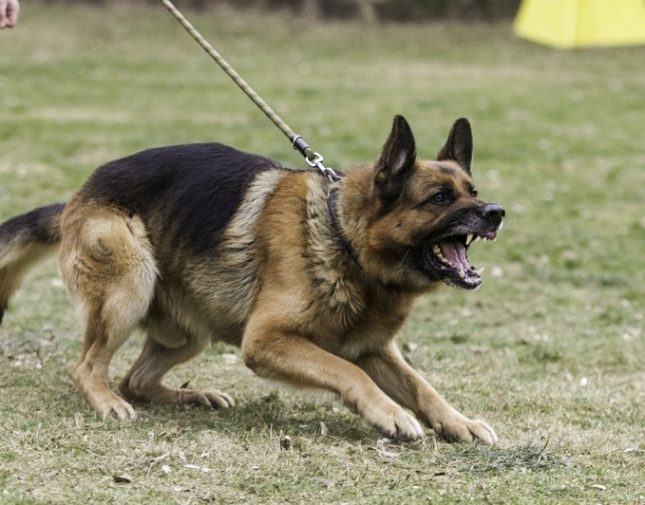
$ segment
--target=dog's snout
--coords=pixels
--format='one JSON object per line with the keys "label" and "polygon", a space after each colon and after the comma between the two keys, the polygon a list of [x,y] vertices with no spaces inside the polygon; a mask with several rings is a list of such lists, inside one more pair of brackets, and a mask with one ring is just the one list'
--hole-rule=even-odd
{"label": "dog's snout", "polygon": [[505,210],[499,205],[494,203],[490,203],[483,206],[480,211],[483,218],[487,221],[497,224],[501,222],[505,215]]}

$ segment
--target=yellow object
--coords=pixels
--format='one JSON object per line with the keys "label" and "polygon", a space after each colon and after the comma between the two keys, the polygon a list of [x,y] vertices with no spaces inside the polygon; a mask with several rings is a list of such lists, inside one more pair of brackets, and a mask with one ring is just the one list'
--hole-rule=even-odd
{"label": "yellow object", "polygon": [[616,46],[645,44],[645,0],[523,0],[514,23],[514,30],[517,35],[528,40],[553,47],[564,48],[599,46]]}

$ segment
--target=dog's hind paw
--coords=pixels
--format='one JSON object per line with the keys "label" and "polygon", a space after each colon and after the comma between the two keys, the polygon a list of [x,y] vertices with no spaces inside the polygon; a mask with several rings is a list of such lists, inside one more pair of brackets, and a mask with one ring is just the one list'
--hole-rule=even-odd
{"label": "dog's hind paw", "polygon": [[110,394],[105,394],[100,397],[96,397],[90,400],[91,405],[99,412],[103,419],[111,418],[123,421],[134,420],[136,417],[136,413],[132,405],[113,393],[109,392]]}
{"label": "dog's hind paw", "polygon": [[209,408],[216,409],[227,408],[235,406],[235,401],[230,395],[216,390],[206,390],[187,388],[188,382],[180,388],[171,388],[159,383],[144,383],[133,381],[130,377],[126,377],[120,386],[120,390],[123,395],[130,400],[149,403],[191,405],[201,405]]}
{"label": "dog's hind paw", "polygon": [[234,407],[235,403],[234,399],[229,395],[220,391],[212,390],[180,389],[176,391],[178,396],[175,401],[178,403],[193,405],[202,405],[206,407],[216,409]]}

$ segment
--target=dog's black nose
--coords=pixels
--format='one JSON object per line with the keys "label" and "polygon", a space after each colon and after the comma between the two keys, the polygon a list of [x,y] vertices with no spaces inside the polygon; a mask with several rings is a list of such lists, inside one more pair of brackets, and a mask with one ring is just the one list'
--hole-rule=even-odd
{"label": "dog's black nose", "polygon": [[505,210],[499,205],[494,203],[490,203],[483,206],[480,211],[483,218],[487,221],[496,224],[500,223],[505,215]]}

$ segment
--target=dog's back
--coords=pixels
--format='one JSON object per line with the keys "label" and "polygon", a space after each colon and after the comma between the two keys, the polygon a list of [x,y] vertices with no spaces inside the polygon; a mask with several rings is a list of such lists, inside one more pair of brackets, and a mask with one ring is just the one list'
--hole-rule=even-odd
{"label": "dog's back", "polygon": [[193,254],[212,253],[222,238],[222,232],[242,202],[249,185],[258,174],[266,170],[280,168],[275,162],[262,157],[245,153],[217,143],[205,143],[164,147],[147,150],[109,163],[97,169],[80,190],[77,197],[86,202],[95,202],[100,205],[112,206],[141,217],[145,224],[155,249],[167,243],[189,249]]}

